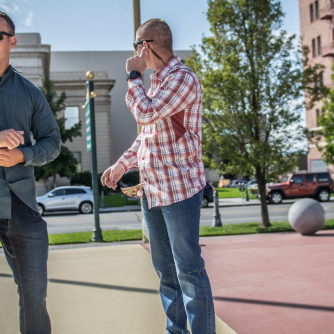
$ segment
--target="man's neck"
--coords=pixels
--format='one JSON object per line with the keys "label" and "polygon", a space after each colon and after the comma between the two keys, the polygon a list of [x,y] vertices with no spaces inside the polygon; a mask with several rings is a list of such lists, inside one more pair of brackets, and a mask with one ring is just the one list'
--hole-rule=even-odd
{"label": "man's neck", "polygon": [[8,69],[9,65],[9,61],[7,62],[0,62],[0,77],[1,77],[5,74]]}
{"label": "man's neck", "polygon": [[174,56],[174,54],[170,54],[172,55],[169,55],[162,57],[163,63],[162,61],[158,59],[154,62],[153,66],[153,70],[156,72],[161,68],[165,66],[165,64],[167,64]]}

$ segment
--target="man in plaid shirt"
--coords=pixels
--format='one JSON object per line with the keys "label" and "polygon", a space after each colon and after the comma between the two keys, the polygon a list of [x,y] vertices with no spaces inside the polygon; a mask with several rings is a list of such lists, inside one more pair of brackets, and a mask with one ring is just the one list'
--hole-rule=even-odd
{"label": "man in plaid shirt", "polygon": [[[162,19],[152,19],[141,25],[137,31],[134,45],[138,55],[127,60],[126,67],[128,75],[128,90],[125,101],[137,122],[143,128],[133,144],[116,163],[105,171],[101,178],[102,184],[115,189],[120,178],[132,168],[139,168],[144,188],[139,188],[138,195],[143,195],[143,212],[150,242],[153,265],[160,279],[160,292],[163,306],[167,316],[167,331],[171,334],[181,334],[190,333],[187,329],[187,317],[193,334],[215,334],[214,319],[215,315],[210,284],[206,271],[199,244],[199,230],[201,203],[206,182],[203,163],[201,159],[201,112],[202,94],[201,85],[196,75],[182,63],[180,57],[173,54],[171,29]],[[146,93],[141,77],[147,67],[155,70],[151,77],[151,87]]]}

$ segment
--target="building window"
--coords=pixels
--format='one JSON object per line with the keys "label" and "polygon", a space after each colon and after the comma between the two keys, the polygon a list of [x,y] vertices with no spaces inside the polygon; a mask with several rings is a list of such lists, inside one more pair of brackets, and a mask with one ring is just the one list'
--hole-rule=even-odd
{"label": "building window", "polygon": [[315,39],[312,39],[312,53],[313,57],[316,57],[316,43]]}
{"label": "building window", "polygon": [[314,3],[310,4],[310,21],[313,22],[314,20],[314,9],[313,4]]}
{"label": "building window", "polygon": [[316,160],[310,160],[310,171],[313,172],[326,172],[327,170],[327,166],[325,162],[323,160],[319,159],[314,159]]}
{"label": "building window", "polygon": [[319,5],[318,1],[315,1],[315,18],[316,20],[319,19]]}
{"label": "building window", "polygon": [[321,36],[318,36],[317,39],[318,55],[321,55],[322,54],[321,41]]}
{"label": "building window", "polygon": [[319,125],[318,124],[318,120],[320,116],[320,109],[316,109],[316,123],[318,127]]}
{"label": "building window", "polygon": [[77,163],[76,168],[78,173],[80,173],[82,171],[81,160],[81,152],[72,152],[72,153],[77,161]]}
{"label": "building window", "polygon": [[65,129],[69,129],[73,127],[75,124],[79,123],[79,107],[66,107],[65,110],[65,119],[66,117],[65,125]]}

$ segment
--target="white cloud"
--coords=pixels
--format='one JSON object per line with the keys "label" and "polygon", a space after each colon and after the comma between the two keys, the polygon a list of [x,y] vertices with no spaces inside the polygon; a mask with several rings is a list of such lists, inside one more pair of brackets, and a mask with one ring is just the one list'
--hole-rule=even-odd
{"label": "white cloud", "polygon": [[7,1],[3,0],[0,0],[0,9],[8,14],[14,14],[20,12],[20,8],[17,4],[11,3],[8,6]]}
{"label": "white cloud", "polygon": [[11,11],[10,7],[6,6],[5,4],[1,3],[0,6],[1,11],[3,11],[7,13],[10,13]]}
{"label": "white cloud", "polygon": [[26,17],[24,21],[24,25],[28,27],[32,27],[33,25],[32,21],[33,17],[33,14],[31,10]]}
{"label": "white cloud", "polygon": [[16,13],[20,12],[20,10],[19,5],[18,7],[15,3],[13,6],[12,13]]}

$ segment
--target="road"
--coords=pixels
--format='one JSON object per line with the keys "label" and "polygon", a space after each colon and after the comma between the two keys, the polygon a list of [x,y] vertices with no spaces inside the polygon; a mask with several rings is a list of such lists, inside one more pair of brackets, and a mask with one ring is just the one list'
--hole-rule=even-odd
{"label": "road", "polygon": [[[85,215],[74,213],[66,214],[48,214],[43,217],[48,224],[48,229],[50,234],[92,231],[94,224],[94,218],[93,214]],[[141,212],[138,211],[134,212],[122,212],[100,213],[100,221],[102,230],[120,229],[141,229]],[[260,206],[240,206],[238,207],[220,207],[221,220],[223,224],[236,224],[246,222],[261,222]],[[269,214],[271,222],[288,221],[288,210],[292,204],[283,204],[279,205],[269,205]],[[211,226],[212,222],[213,208],[202,209],[201,220],[201,226]],[[326,213],[326,219],[334,219],[334,202],[322,203]]]}

